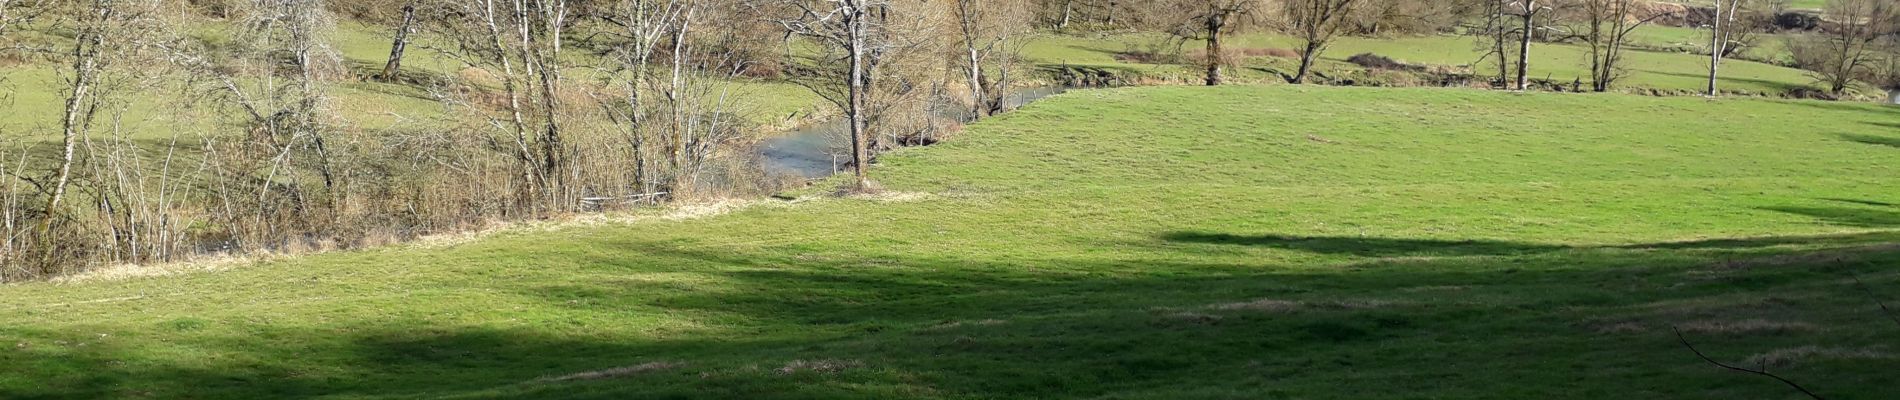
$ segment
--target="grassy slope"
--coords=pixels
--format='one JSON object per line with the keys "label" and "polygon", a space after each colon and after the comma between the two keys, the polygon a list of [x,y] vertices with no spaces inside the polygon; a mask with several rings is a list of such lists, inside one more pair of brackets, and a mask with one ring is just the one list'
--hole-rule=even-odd
{"label": "grassy slope", "polygon": [[[1777,384],[1704,366],[1674,343],[1667,324],[1758,319],[1789,324],[1775,330],[1693,334],[1707,352],[1727,361],[1807,345],[1882,358],[1807,357],[1774,368],[1832,396],[1873,398],[1889,391],[1896,328],[1850,283],[1850,270],[1887,298],[1900,297],[1900,254],[1870,245],[1900,242],[1900,112],[1855,104],[1408,89],[1274,87],[1156,88],[1073,92],[982,124],[946,144],[888,155],[876,174],[900,196],[764,204],[719,217],[516,231],[477,241],[296,258],[223,272],[105,282],[0,286],[0,397],[385,398],[441,397],[622,398],[697,397],[792,398],[1775,398],[1788,392]],[[592,382],[542,382],[537,378],[654,362],[675,366]]]}
{"label": "grassy slope", "polygon": [[[1116,53],[1142,49],[1158,37],[1146,35],[1120,35],[1095,38],[1064,36],[1041,38],[1026,48],[1024,56],[1040,63],[1085,65],[1136,71],[1151,75],[1192,77],[1199,73],[1189,68],[1128,63],[1114,59]],[[1392,38],[1341,38],[1326,51],[1324,58],[1338,63],[1353,55],[1369,52],[1416,64],[1455,66],[1468,65],[1479,60],[1481,52],[1473,38],[1450,36],[1425,36]],[[1617,85],[1621,88],[1649,88],[1687,91],[1702,89],[1706,84],[1706,56],[1678,53],[1630,51],[1624,64],[1630,72]],[[1808,85],[1813,80],[1800,70],[1744,60],[1730,60],[1724,64],[1722,83],[1725,90],[1771,95],[1778,95],[1790,89]],[[1535,78],[1567,82],[1579,78],[1587,81],[1589,76],[1588,51],[1579,45],[1533,44],[1531,70]],[[1271,35],[1242,35],[1232,40],[1229,46],[1292,48],[1297,43],[1289,37]],[[1688,36],[1688,32],[1663,31],[1641,35],[1641,40],[1664,40],[1673,36]],[[1269,67],[1290,71],[1297,64],[1290,60],[1275,60]],[[1482,75],[1495,71],[1495,67],[1479,67],[1475,72]],[[1205,44],[1191,42],[1185,48],[1199,48]],[[1243,69],[1236,72],[1245,77],[1251,72]]]}

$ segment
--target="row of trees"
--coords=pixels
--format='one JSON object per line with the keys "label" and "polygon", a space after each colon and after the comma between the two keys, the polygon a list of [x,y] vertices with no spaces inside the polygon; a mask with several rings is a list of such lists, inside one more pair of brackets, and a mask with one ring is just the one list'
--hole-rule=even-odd
{"label": "row of trees", "polygon": [[[1016,54],[1033,29],[1029,2],[1020,0],[895,1],[891,0],[407,0],[396,1],[238,0],[208,4],[194,0],[0,0],[0,56],[60,70],[61,115],[9,136],[17,141],[0,156],[0,281],[56,276],[98,264],[176,261],[207,250],[249,251],[361,245],[477,226],[493,220],[535,218],[630,202],[774,189],[775,180],[759,171],[745,138],[761,126],[743,82],[753,76],[800,83],[833,103],[850,124],[854,166],[860,187],[871,185],[864,171],[876,149],[944,131],[963,119],[999,113],[1018,69]],[[355,65],[339,56],[335,39],[339,12],[376,13],[391,26],[389,59],[372,67]],[[433,100],[437,108],[378,110],[395,124],[370,128],[338,100],[344,85]],[[232,37],[207,40],[192,33],[209,19],[227,20]],[[416,53],[451,65],[420,68]],[[54,146],[40,138],[58,134]]]}
{"label": "row of trees", "polygon": [[[1456,32],[1478,38],[1503,87],[1527,89],[1533,41],[1573,41],[1591,49],[1591,89],[1607,91],[1621,74],[1631,31],[1654,21],[1684,18],[1710,28],[1710,94],[1724,59],[1749,46],[1779,11],[1763,0],[1710,0],[1713,16],[1636,0],[148,0],[0,0],[0,59],[60,70],[58,114],[25,126],[0,158],[0,279],[34,278],[101,263],[168,261],[210,249],[247,250],[358,244],[472,227],[491,220],[537,218],[630,201],[771,189],[742,140],[758,125],[742,81],[757,76],[801,84],[831,103],[848,125],[851,165],[859,189],[872,185],[865,169],[879,149],[919,140],[1006,109],[1009,87],[1022,76],[1018,53],[1040,25],[1045,29],[1136,29],[1207,41],[1206,84],[1222,84],[1228,63],[1226,37],[1251,30],[1277,30],[1298,39],[1299,67],[1284,78],[1308,83],[1319,56],[1340,36]],[[1840,91],[1857,81],[1900,82],[1900,58],[1893,57],[1896,6],[1881,0],[1836,0],[1792,55]],[[356,65],[339,55],[334,37],[341,14],[389,25],[389,58],[374,65]],[[380,112],[397,123],[371,126],[337,100],[340,91],[380,90],[436,105]],[[209,18],[231,27],[229,37],[206,39],[201,29]],[[416,53],[452,64],[419,69]]]}
{"label": "row of trees", "polygon": [[[1807,14],[1791,11],[1786,0],[1709,0],[1684,4],[1637,0],[1179,0],[1131,1],[1044,0],[1039,8],[1047,27],[1070,28],[1157,30],[1206,43],[1205,83],[1216,86],[1224,81],[1223,68],[1234,61],[1226,56],[1223,40],[1232,34],[1249,31],[1276,31],[1297,39],[1298,69],[1284,77],[1291,83],[1306,83],[1319,56],[1338,36],[1349,35],[1456,33],[1478,37],[1486,56],[1473,65],[1483,65],[1501,87],[1526,91],[1533,83],[1533,42],[1573,42],[1588,49],[1588,90],[1607,91],[1627,73],[1626,60],[1634,32],[1646,25],[1663,22],[1706,30],[1704,51],[1709,55],[1707,95],[1718,95],[1722,62],[1756,46],[1772,31],[1787,28],[1790,20],[1807,21]],[[1790,45],[1795,65],[1808,69],[1836,96],[1858,81],[1877,80],[1883,70],[1879,65],[1896,53],[1894,2],[1878,0],[1834,0],[1807,28]]]}

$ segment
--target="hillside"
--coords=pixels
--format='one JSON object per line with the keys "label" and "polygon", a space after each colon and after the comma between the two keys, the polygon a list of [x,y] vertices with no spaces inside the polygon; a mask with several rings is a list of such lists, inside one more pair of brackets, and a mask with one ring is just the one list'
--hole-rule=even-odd
{"label": "hillside", "polygon": [[[353,73],[328,92],[333,121],[342,128],[374,132],[434,131],[460,123],[469,116],[451,112],[437,99],[439,89],[426,81],[477,73],[460,62],[429,48],[437,38],[420,35],[417,51],[411,52],[405,64],[409,82],[395,84],[372,81],[387,56],[389,27],[345,19],[330,36],[332,50]],[[1106,69],[1136,84],[1171,84],[1199,82],[1199,66],[1132,62],[1118,58],[1125,53],[1150,49],[1165,41],[1159,34],[1092,35],[1086,36],[1053,34],[1033,37],[1020,54],[1040,72],[1023,81],[1036,86],[1053,81],[1049,70],[1077,66]],[[1416,65],[1464,69],[1483,58],[1472,38],[1452,36],[1403,36],[1374,38],[1343,38],[1326,53],[1320,70],[1325,74],[1360,79],[1362,85],[1401,86],[1429,84],[1420,82],[1393,82],[1393,78],[1366,77],[1371,72],[1343,60],[1359,53],[1374,53]],[[62,65],[38,62],[0,67],[0,89],[7,93],[0,101],[0,134],[42,141],[57,136],[51,124],[63,102]],[[733,88],[736,97],[746,99],[735,111],[760,128],[760,136],[836,112],[831,105],[803,87],[780,79],[748,79]],[[1629,53],[1627,77],[1618,83],[1618,91],[1698,92],[1706,83],[1706,55],[1636,50]],[[212,130],[202,126],[179,127],[175,113],[236,113],[227,109],[198,110],[176,101],[183,93],[158,89],[124,99],[132,104],[123,117],[133,139],[162,140],[177,132]],[[1814,82],[1801,70],[1742,60],[1730,60],[1721,79],[1725,90],[1740,94],[1775,97]],[[1534,48],[1532,64],[1537,79],[1563,83],[1588,75],[1588,52],[1578,45],[1538,43]],[[1659,48],[1700,47],[1702,31],[1647,26],[1638,36],[1639,44]],[[1265,57],[1246,60],[1234,73],[1241,81],[1278,84],[1280,78],[1266,71],[1285,71],[1297,64],[1294,59]],[[216,44],[236,36],[228,20],[197,20],[194,37]],[[1260,49],[1297,47],[1291,37],[1254,34],[1236,37],[1230,47]],[[582,54],[572,61],[573,74],[591,83],[602,61]],[[1784,52],[1779,38],[1763,41],[1763,54]],[[1204,45],[1190,40],[1183,48],[1191,50]],[[1468,68],[1482,77],[1490,71],[1484,68]],[[584,120],[585,124],[602,125],[606,121]]]}
{"label": "hillside", "polygon": [[1712,368],[1679,344],[1670,327],[1678,325],[1700,350],[1726,362],[1757,361],[1830,397],[1873,398],[1890,391],[1899,327],[1883,317],[1870,295],[1900,300],[1900,110],[1850,103],[1489,92],[1474,90],[1247,86],[1078,90],[975,125],[944,144],[888,154],[873,172],[887,191],[879,195],[726,203],[657,215],[609,217],[389,248],[213,266],[224,271],[0,286],[0,397],[9,398],[1159,398],[1781,398],[1790,391],[1776,382]]}

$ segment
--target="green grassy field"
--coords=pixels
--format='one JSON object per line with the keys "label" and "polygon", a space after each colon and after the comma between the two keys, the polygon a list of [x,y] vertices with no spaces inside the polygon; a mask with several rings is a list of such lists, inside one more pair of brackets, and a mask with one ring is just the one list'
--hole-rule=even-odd
{"label": "green grassy field", "polygon": [[1890,393],[1900,327],[1882,316],[1868,292],[1900,305],[1900,111],[1865,104],[1493,92],[1472,90],[1238,86],[1074,91],[979,124],[944,144],[889,154],[874,172],[889,192],[869,197],[764,200],[691,219],[652,218],[509,230],[480,239],[283,259],[218,272],[0,287],[0,398],[1154,398],[1796,398],[1776,382],[1711,368],[1679,345],[1669,328],[1680,325],[1705,353],[1730,363],[1756,360],[1833,398],[1877,398]]}

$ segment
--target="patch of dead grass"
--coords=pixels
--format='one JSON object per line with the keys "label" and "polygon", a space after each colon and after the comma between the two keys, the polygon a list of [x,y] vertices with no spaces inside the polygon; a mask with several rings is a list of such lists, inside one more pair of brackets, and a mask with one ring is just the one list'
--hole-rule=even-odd
{"label": "patch of dead grass", "polygon": [[819,359],[821,360],[794,360],[775,370],[778,374],[788,375],[800,372],[811,372],[823,374],[831,374],[854,368],[862,367],[862,363],[855,360]]}
{"label": "patch of dead grass", "polygon": [[1723,334],[1732,335],[1766,333],[1808,332],[1822,330],[1819,326],[1805,322],[1777,321],[1763,319],[1725,320],[1713,320],[1693,321],[1679,325],[1678,328],[1685,332],[1707,334]]}
{"label": "patch of dead grass", "polygon": [[1833,360],[1850,360],[1883,359],[1892,358],[1891,354],[1875,348],[1838,348],[1814,346],[1809,346],[1777,349],[1752,356],[1746,361],[1749,365],[1786,366],[1805,361],[1828,359]]}
{"label": "patch of dead grass", "polygon": [[1307,309],[1334,309],[1357,310],[1384,308],[1398,304],[1394,302],[1374,299],[1352,299],[1321,301],[1294,301],[1264,298],[1245,302],[1226,303],[1211,305],[1207,308],[1234,311],[1257,311],[1279,313],[1292,312]]}
{"label": "patch of dead grass", "polygon": [[636,375],[656,371],[672,369],[682,366],[681,364],[669,362],[649,362],[642,364],[569,374],[560,376],[539,379],[539,381],[550,382],[609,379]]}
{"label": "patch of dead grass", "polygon": [[947,330],[965,326],[993,326],[1005,324],[1008,320],[994,319],[983,319],[979,320],[968,321],[964,320],[952,321],[926,328],[928,330]]}
{"label": "patch of dead grass", "polygon": [[267,252],[253,255],[241,256],[219,255],[196,260],[170,263],[144,264],[125,264],[106,266],[71,275],[56,277],[49,281],[59,284],[112,281],[116,281],[137,278],[171,276],[191,273],[224,271],[241,267],[278,256]]}

